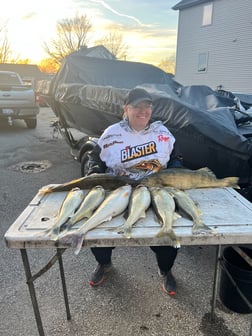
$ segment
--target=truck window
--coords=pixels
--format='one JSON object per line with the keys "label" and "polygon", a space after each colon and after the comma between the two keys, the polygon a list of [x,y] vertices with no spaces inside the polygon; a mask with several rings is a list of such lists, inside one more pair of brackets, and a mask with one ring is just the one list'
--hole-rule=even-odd
{"label": "truck window", "polygon": [[19,85],[21,84],[19,78],[15,75],[17,74],[4,73],[0,73],[0,83],[2,84]]}

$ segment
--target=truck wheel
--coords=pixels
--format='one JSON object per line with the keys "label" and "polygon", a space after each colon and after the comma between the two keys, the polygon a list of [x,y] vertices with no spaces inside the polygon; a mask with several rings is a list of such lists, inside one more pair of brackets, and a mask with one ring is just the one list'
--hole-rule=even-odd
{"label": "truck wheel", "polygon": [[86,176],[86,175],[88,171],[88,155],[90,151],[86,151],[83,155],[81,159],[81,175],[82,177]]}
{"label": "truck wheel", "polygon": [[34,119],[25,119],[25,122],[26,124],[29,129],[35,129],[37,125],[37,120],[36,118]]}

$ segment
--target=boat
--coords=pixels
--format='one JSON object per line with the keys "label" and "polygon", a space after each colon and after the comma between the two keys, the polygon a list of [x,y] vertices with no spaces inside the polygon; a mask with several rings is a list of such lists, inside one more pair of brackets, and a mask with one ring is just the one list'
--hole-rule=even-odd
{"label": "boat", "polygon": [[[183,155],[185,167],[192,169],[207,167],[213,171],[218,178],[230,176],[239,176],[239,185],[250,189],[252,168],[252,104],[250,98],[243,95],[237,96],[230,92],[219,89],[215,90],[205,85],[184,86],[174,80],[174,76],[150,64],[117,60],[112,58],[88,56],[82,51],[77,51],[65,57],[59,70],[51,81],[47,96],[48,103],[58,118],[60,128],[70,147],[78,152],[78,160],[82,163],[81,174],[85,174],[85,165],[88,151],[92,149],[104,128],[122,119],[122,106],[126,95],[131,88],[140,87],[146,89],[151,95],[153,99],[153,106],[152,121],[161,120],[174,135]],[[74,130],[83,136],[75,140]],[[246,99],[245,108],[241,109],[243,103],[242,99]]]}

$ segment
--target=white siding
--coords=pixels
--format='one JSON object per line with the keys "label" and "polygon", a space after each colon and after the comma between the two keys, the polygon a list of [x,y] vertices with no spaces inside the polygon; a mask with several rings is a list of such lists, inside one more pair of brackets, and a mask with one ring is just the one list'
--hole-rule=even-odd
{"label": "white siding", "polygon": [[[195,6],[179,11],[178,35],[175,79],[183,85],[189,85],[202,84],[207,85],[215,89],[218,85],[222,85],[223,89],[235,92],[252,93],[252,0],[215,0],[213,3],[213,23],[209,26],[202,26],[202,21],[203,5]],[[205,52],[208,53],[208,66],[206,72],[198,72],[198,55]]]}

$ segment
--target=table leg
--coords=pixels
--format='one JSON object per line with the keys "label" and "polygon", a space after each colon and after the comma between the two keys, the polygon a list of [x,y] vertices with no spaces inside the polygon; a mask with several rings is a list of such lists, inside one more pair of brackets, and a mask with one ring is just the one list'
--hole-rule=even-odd
{"label": "table leg", "polygon": [[213,292],[212,296],[211,309],[211,319],[213,322],[215,315],[215,311],[217,294],[218,290],[219,281],[220,265],[221,249],[221,245],[217,245],[216,250],[215,270],[214,277]]}
{"label": "table leg", "polygon": [[65,304],[67,319],[68,320],[72,319],[71,318],[70,310],[69,305],[67,293],[66,283],[65,279],[64,270],[63,264],[62,255],[61,249],[58,248],[57,250],[57,254],[59,265],[60,272],[61,278],[62,283],[63,293]]}
{"label": "table leg", "polygon": [[31,272],[28,258],[27,254],[26,249],[20,249],[25,272],[27,283],[28,286],[31,299],[35,317],[39,334],[41,336],[45,336],[42,324],[42,322],[40,314],[37,300],[36,295],[34,284],[33,284]]}

